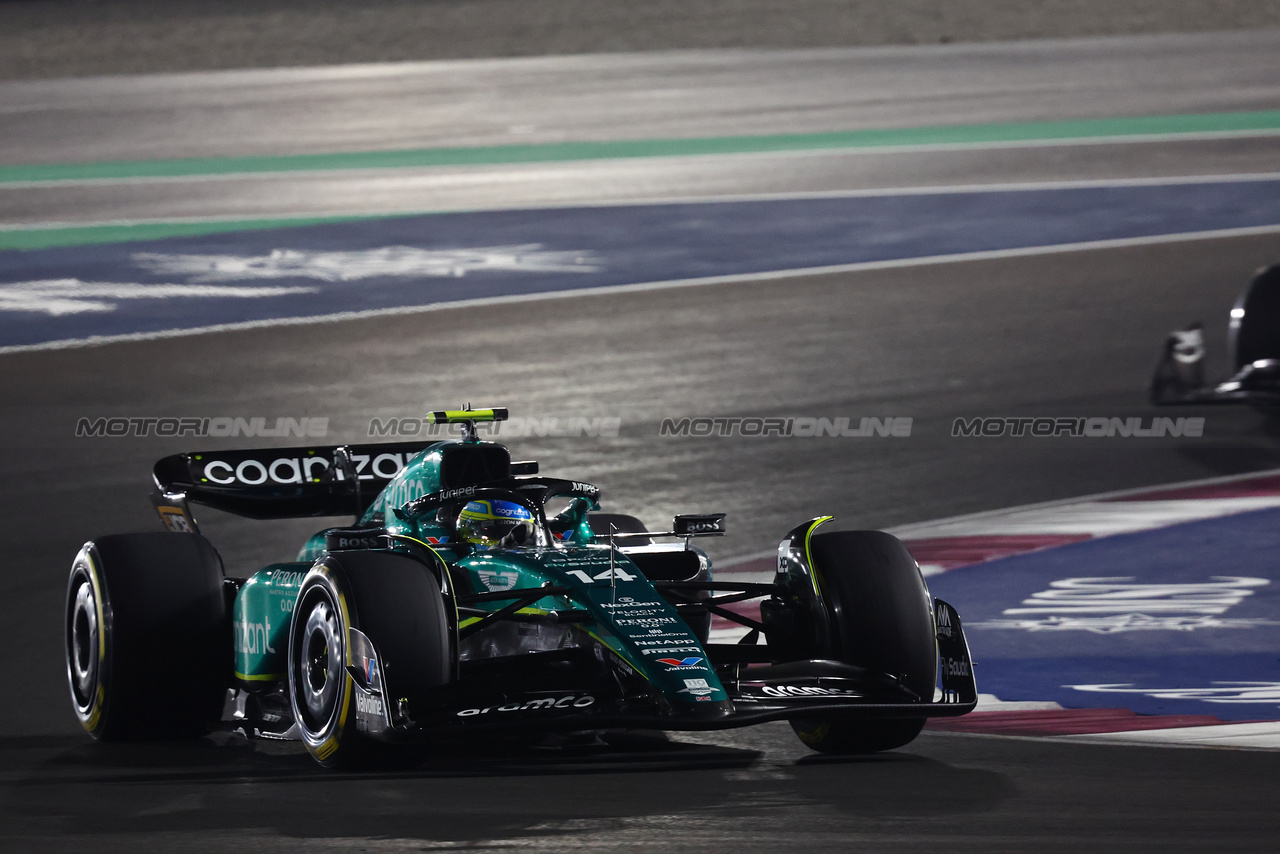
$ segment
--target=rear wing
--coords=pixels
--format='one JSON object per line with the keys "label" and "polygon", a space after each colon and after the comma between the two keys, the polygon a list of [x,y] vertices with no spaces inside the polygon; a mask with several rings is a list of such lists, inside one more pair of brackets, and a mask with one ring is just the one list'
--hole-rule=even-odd
{"label": "rear wing", "polygon": [[407,442],[360,445],[323,446],[196,452],[173,455],[157,461],[152,476],[159,493],[154,499],[162,519],[171,530],[196,530],[187,502],[192,502],[253,519],[277,519],[321,516],[362,515],[381,491],[411,458],[436,442]]}

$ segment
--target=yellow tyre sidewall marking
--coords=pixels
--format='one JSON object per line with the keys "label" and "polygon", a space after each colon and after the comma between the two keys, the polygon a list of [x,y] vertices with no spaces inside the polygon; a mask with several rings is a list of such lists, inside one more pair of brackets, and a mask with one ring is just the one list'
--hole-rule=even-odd
{"label": "yellow tyre sidewall marking", "polygon": [[343,685],[342,689],[341,708],[337,722],[328,738],[312,750],[314,756],[319,760],[323,761],[327,759],[338,749],[341,735],[344,730],[349,713],[352,695],[352,680],[346,668],[352,664],[350,645],[345,636],[351,625],[345,594],[327,568],[323,565],[316,568],[327,580],[332,590],[336,592],[340,615],[340,631],[344,654],[344,666],[342,672]]}
{"label": "yellow tyre sidewall marking", "polygon": [[814,591],[819,597],[820,601],[826,601],[820,586],[820,571],[813,560],[810,547],[810,541],[815,530],[824,523],[833,519],[833,516],[823,516],[814,520],[806,531],[803,545],[805,558],[809,565],[811,580]]}
{"label": "yellow tyre sidewall marking", "polygon": [[98,636],[96,692],[90,703],[90,711],[87,718],[81,718],[81,725],[86,731],[93,733],[98,729],[105,700],[104,676],[106,653],[106,627],[102,591],[102,586],[99,580],[97,568],[90,551],[85,549],[78,560],[86,568],[94,595],[96,617],[98,625]]}

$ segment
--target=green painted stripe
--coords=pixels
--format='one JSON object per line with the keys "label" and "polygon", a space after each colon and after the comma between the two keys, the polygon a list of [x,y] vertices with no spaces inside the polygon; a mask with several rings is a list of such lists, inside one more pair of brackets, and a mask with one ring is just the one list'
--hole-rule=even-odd
{"label": "green painted stripe", "polygon": [[[969,144],[973,145],[1136,136],[1171,136],[1212,133],[1280,132],[1280,112],[1263,111],[1025,123],[961,125],[806,134],[458,148],[240,158],[217,158],[0,167],[0,184],[27,181],[66,181],[260,173],[265,172],[473,165],[714,154]],[[386,218],[418,214],[314,217],[0,228],[0,250],[36,249],[149,240]]]}
{"label": "green painted stripe", "polygon": [[0,166],[0,183],[43,181],[74,181],[241,174],[274,172],[509,164],[585,160],[906,146],[1005,143],[1134,136],[1280,131],[1280,111],[1264,111],[972,125],[957,125],[802,134],[513,145],[246,157],[201,158],[68,164]]}
{"label": "green painted stripe", "polygon": [[21,228],[12,230],[0,229],[0,250],[28,250],[98,244],[143,241],[175,237],[188,237],[244,231],[269,230],[301,226],[391,218],[396,215],[371,215],[362,216],[318,217],[142,223]]}

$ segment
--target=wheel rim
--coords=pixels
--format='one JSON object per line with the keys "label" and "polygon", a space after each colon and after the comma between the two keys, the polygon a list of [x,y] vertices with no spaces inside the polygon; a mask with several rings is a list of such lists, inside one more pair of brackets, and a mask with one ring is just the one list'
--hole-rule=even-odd
{"label": "wheel rim", "polygon": [[96,599],[90,579],[82,577],[71,602],[67,653],[72,689],[79,707],[86,710],[91,704],[98,679],[98,664],[99,630]]}
{"label": "wheel rim", "polygon": [[323,595],[312,602],[307,615],[294,663],[298,677],[295,681],[295,689],[304,725],[314,733],[325,729],[333,715],[339,700],[343,683],[343,646],[339,621],[331,602]]}

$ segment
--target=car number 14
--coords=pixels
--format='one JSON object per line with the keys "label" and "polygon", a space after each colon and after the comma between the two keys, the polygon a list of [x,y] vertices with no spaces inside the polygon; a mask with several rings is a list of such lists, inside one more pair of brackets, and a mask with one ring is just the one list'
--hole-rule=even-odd
{"label": "car number 14", "polygon": [[607,569],[592,577],[582,570],[568,570],[567,574],[572,575],[584,583],[589,584],[596,582],[607,582],[615,579],[626,582],[637,580],[637,576],[626,571],[619,566],[612,569]]}

